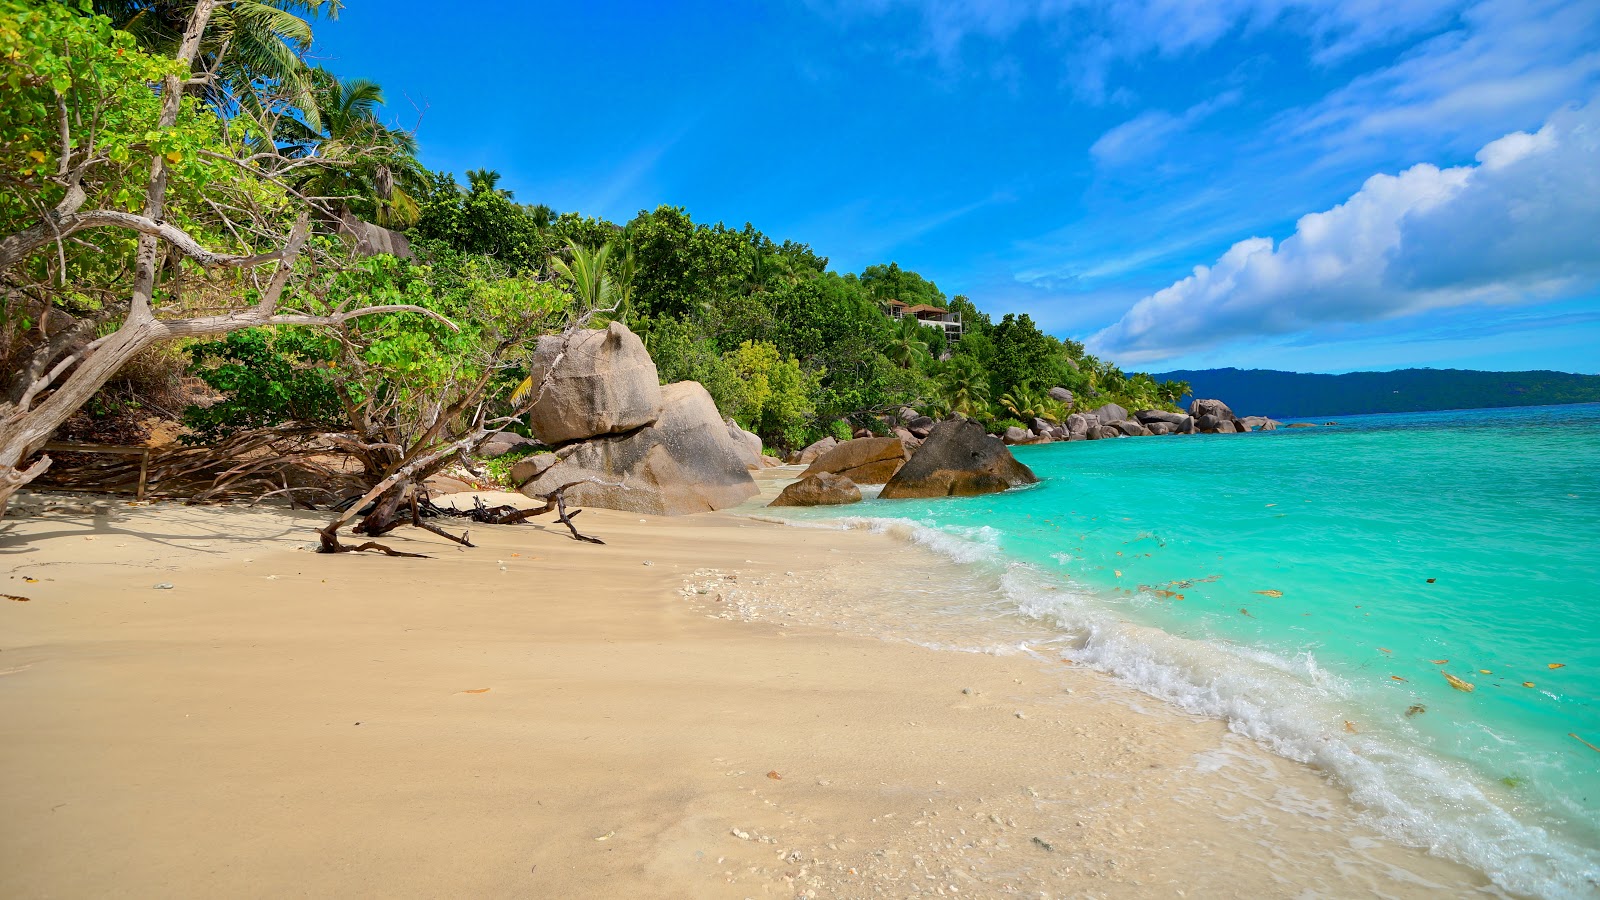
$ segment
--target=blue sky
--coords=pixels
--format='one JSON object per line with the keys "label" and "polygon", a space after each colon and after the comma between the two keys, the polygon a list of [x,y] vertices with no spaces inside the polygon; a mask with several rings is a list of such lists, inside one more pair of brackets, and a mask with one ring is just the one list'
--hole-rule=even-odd
{"label": "blue sky", "polygon": [[1133,370],[1233,366],[1329,372],[1417,365],[1600,372],[1600,4],[1590,0],[854,0],[775,0],[769,3],[434,3],[350,0],[337,21],[319,23],[316,54],[339,74],[380,80],[397,123],[417,127],[424,163],[435,169],[496,168],[517,199],[619,220],[662,203],[685,206],[698,221],[751,222],[774,238],[807,241],[840,272],[895,260],[991,312],[1026,311],[1053,333],[1078,339]]}

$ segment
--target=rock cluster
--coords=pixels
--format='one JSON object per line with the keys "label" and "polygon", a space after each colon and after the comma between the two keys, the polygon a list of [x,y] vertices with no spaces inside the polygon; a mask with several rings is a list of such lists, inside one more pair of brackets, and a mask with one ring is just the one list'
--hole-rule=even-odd
{"label": "rock cluster", "polygon": [[573,504],[663,515],[676,515],[731,507],[759,493],[749,470],[767,465],[758,437],[721,418],[709,394],[696,381],[660,386],[656,368],[638,338],[620,322],[603,329],[582,331],[568,339],[558,337],[541,340],[533,362],[534,383],[545,387],[530,413],[530,430],[554,451],[521,459],[510,472],[524,494],[540,498],[567,484],[566,497]]}
{"label": "rock cluster", "polygon": [[923,443],[885,485],[880,494],[885,499],[968,496],[999,492],[1015,486],[1038,482],[1037,478],[1028,467],[1016,460],[1001,441],[985,434],[981,426],[969,420],[949,420],[936,425]]}
{"label": "rock cluster", "polygon": [[1110,439],[1120,437],[1238,433],[1257,430],[1268,431],[1281,427],[1281,423],[1267,417],[1251,416],[1239,418],[1221,400],[1203,399],[1192,402],[1189,413],[1153,409],[1131,412],[1112,402],[1089,412],[1074,412],[1058,424],[1035,418],[1026,428],[1013,426],[997,436],[1010,446],[1064,441]]}
{"label": "rock cluster", "polygon": [[803,506],[840,505],[860,502],[862,497],[857,485],[848,477],[825,472],[820,472],[807,475],[785,488],[769,506]]}
{"label": "rock cluster", "polygon": [[910,455],[905,442],[900,437],[870,437],[856,439],[838,444],[815,459],[806,470],[805,475],[828,473],[847,477],[855,484],[884,484],[905,464]]}

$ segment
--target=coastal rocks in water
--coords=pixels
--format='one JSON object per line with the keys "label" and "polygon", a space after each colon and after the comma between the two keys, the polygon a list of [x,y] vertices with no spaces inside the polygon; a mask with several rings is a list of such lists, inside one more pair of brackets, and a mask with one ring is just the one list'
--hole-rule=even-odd
{"label": "coastal rocks in water", "polygon": [[1049,388],[1048,395],[1050,399],[1069,405],[1073,403],[1074,397],[1071,391],[1063,387],[1058,386]]}
{"label": "coastal rocks in water", "polygon": [[741,461],[746,465],[747,469],[754,470],[764,468],[762,450],[762,442],[759,436],[744,430],[731,418],[725,421],[732,444]]}
{"label": "coastal rocks in water", "polygon": [[1152,433],[1148,428],[1136,421],[1129,419],[1125,419],[1114,423],[1113,427],[1118,430],[1121,434],[1132,437],[1145,436],[1150,436]]}
{"label": "coastal rocks in water", "polygon": [[541,441],[552,446],[601,435],[627,432],[654,422],[662,410],[663,394],[655,364],[640,339],[623,324],[614,321],[604,330],[581,330],[564,343],[562,336],[541,337],[530,367],[536,391],[555,366],[544,392],[529,412],[529,427]]}
{"label": "coastal rocks in water", "polygon": [[1094,410],[1093,414],[1097,417],[1100,424],[1105,425],[1110,425],[1127,418],[1128,414],[1127,410],[1115,403],[1108,403]]}
{"label": "coastal rocks in water", "polygon": [[953,420],[938,424],[923,445],[883,488],[880,497],[894,499],[957,496],[973,496],[1002,491],[1014,486],[1035,483],[1038,479],[1026,466],[1016,460],[1002,442],[986,434],[977,423],[965,420]]}
{"label": "coastal rocks in water", "polygon": [[1009,445],[1019,445],[1026,444],[1032,441],[1034,436],[1031,432],[1026,429],[1016,426],[1010,426],[1005,431],[1003,435],[1004,442]]}
{"label": "coastal rocks in water", "polygon": [[1315,423],[1305,423],[1291,423],[1286,426],[1288,428],[1303,428],[1320,427]]}
{"label": "coastal rocks in water", "polygon": [[1153,421],[1146,426],[1151,434],[1159,436],[1177,433],[1177,426],[1172,423],[1164,421]]}
{"label": "coastal rocks in water", "polygon": [[1275,430],[1282,424],[1268,417],[1256,416],[1247,416],[1239,420],[1244,426],[1244,430],[1251,431],[1257,430],[1268,431]]}
{"label": "coastal rocks in water", "polygon": [[820,472],[806,476],[787,486],[769,506],[804,506],[841,505],[860,502],[862,497],[857,485],[846,476],[825,472]]}
{"label": "coastal rocks in water", "polygon": [[541,497],[570,482],[584,482],[568,489],[565,496],[570,504],[662,515],[678,515],[726,508],[738,504],[759,492],[709,394],[697,382],[681,382],[660,388],[662,406],[656,423],[625,434],[603,436],[563,447],[554,454],[558,459],[520,489],[528,496]]}
{"label": "coastal rocks in water", "polygon": [[1081,413],[1073,413],[1067,418],[1066,429],[1069,435],[1086,435],[1094,428],[1100,424],[1098,417],[1092,413],[1087,414]]}
{"label": "coastal rocks in water", "polygon": [[909,455],[905,445],[899,438],[893,436],[861,438],[840,444],[817,458],[806,471],[806,475],[822,472],[845,475],[857,484],[882,484],[888,481],[907,460]]}
{"label": "coastal rocks in water", "polygon": [[475,455],[483,460],[496,459],[520,447],[539,443],[533,439],[511,432],[501,432],[492,436],[480,445]]}
{"label": "coastal rocks in water", "polygon": [[802,449],[792,464],[809,465],[822,455],[838,446],[840,442],[832,436],[827,436]]}
{"label": "coastal rocks in water", "polygon": [[1153,423],[1160,422],[1171,424],[1175,426],[1181,424],[1184,419],[1188,417],[1181,413],[1152,409],[1135,412],[1133,416],[1139,423],[1148,427]]}
{"label": "coastal rocks in water", "polygon": [[1120,430],[1113,425],[1097,425],[1089,430],[1086,437],[1091,440],[1107,439],[1114,438],[1121,436]]}
{"label": "coastal rocks in water", "polygon": [[[1232,420],[1237,418],[1229,406],[1222,401],[1214,399],[1194,399],[1190,405],[1189,414],[1198,421],[1207,416],[1212,416],[1219,420]],[[1202,425],[1201,430],[1205,430]]]}
{"label": "coastal rocks in water", "polygon": [[1035,417],[1030,424],[1030,430],[1035,434],[1045,436],[1051,436],[1054,426],[1044,419]]}

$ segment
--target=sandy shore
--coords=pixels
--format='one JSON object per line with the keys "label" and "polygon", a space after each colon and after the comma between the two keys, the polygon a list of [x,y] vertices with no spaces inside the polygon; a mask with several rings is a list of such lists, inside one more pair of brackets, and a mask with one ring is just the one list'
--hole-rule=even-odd
{"label": "sandy shore", "polygon": [[856,577],[866,586],[911,568],[934,573],[940,562],[886,536],[790,528],[719,513],[671,520],[590,509],[579,521],[607,546],[581,545],[546,527],[473,528],[474,550],[403,529],[393,543],[435,555],[420,560],[309,553],[319,515],[271,509],[131,505],[39,494],[0,527],[0,592],[29,599],[0,601],[0,895],[9,897],[200,896],[872,897],[877,896],[1435,896],[1485,890],[1479,874],[1386,841],[1359,825],[1343,796],[1309,769],[1274,758],[1215,723],[1178,714],[1090,672],[1032,656],[947,652],[841,632],[818,622],[740,621],[719,608],[721,583],[802,596],[810,579]]}

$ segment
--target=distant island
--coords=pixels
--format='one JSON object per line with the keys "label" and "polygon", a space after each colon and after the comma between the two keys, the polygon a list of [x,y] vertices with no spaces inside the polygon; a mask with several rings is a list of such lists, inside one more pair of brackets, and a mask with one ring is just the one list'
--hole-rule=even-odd
{"label": "distant island", "polygon": [[1356,372],[1337,375],[1231,368],[1172,371],[1152,376],[1156,379],[1188,382],[1195,397],[1224,397],[1237,407],[1272,417],[1307,417],[1600,402],[1600,376],[1548,371],[1499,372],[1452,369],[1405,369],[1381,372]]}

